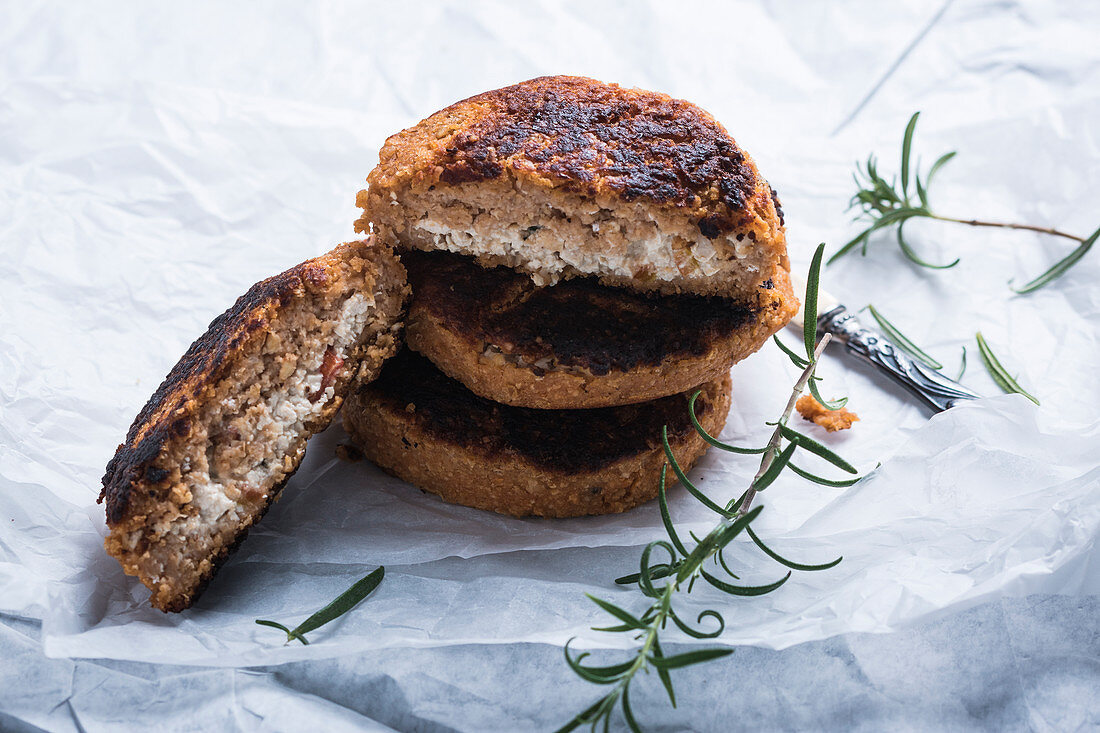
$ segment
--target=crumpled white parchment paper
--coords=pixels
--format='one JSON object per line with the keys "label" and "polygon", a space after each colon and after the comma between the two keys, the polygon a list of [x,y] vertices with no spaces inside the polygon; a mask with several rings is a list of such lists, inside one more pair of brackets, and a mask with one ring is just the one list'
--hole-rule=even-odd
{"label": "crumpled white parchment paper", "polygon": [[[1096,11],[1038,2],[1007,11],[967,3],[760,8],[756,4],[628,7],[441,3],[430,8],[287,5],[260,16],[242,8],[9,7],[0,28],[0,407],[0,612],[41,620],[47,655],[240,667],[382,648],[579,639],[577,646],[625,643],[587,629],[602,618],[585,591],[640,609],[641,595],[614,587],[610,579],[635,569],[640,546],[663,535],[655,504],[618,516],[556,521],[511,519],[445,504],[364,464],[337,462],[338,426],[313,440],[305,465],[194,609],[167,616],[147,606],[148,593],[103,553],[99,476],[134,415],[190,341],[249,284],[352,237],[353,200],[385,136],[466,95],[544,73],[581,73],[689,97],[713,112],[752,155],[782,197],[795,267],[802,270],[818,240],[839,247],[855,230],[845,215],[853,161],[874,149],[892,170],[908,115],[923,109],[916,145],[926,165],[947,148],[961,151],[932,188],[933,206],[947,214],[1052,224],[1083,235],[1095,229],[1100,170]],[[721,642],[781,647],[849,631],[889,631],[1002,594],[1100,591],[1100,391],[1094,371],[1100,363],[1100,255],[1091,254],[1054,286],[1028,297],[1013,297],[1005,281],[1028,279],[1068,252],[1070,243],[1029,234],[917,223],[906,231],[928,258],[963,258],[958,268],[938,273],[911,268],[888,235],[872,240],[868,258],[851,257],[828,269],[824,285],[854,309],[871,302],[954,372],[962,344],[970,349],[966,383],[991,397],[931,418],[884,380],[834,350],[823,370],[826,393],[847,394],[863,421],[826,441],[874,477],[850,489],[826,489],[786,475],[763,495],[758,531],[782,554],[813,563],[844,555],[844,563],[825,573],[797,573],[781,591],[755,600],[699,592],[684,604],[722,609],[728,625]],[[735,402],[724,438],[757,445],[783,405],[796,373],[773,346],[734,369]],[[387,579],[362,607],[314,635],[310,647],[282,646],[276,632],[253,624],[257,617],[296,623],[380,563]],[[753,459],[714,453],[695,472],[699,485],[718,499],[739,495],[755,471]],[[1043,405],[1001,395],[981,369],[973,341],[978,329]],[[782,570],[746,545],[731,553],[747,582],[774,580]],[[705,532],[713,518],[680,489],[670,502],[681,528]]]}

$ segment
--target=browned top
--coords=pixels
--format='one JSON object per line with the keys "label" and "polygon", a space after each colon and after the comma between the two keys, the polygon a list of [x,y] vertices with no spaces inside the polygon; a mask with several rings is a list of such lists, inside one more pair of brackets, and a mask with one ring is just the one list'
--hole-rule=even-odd
{"label": "browned top", "polygon": [[234,364],[250,352],[249,344],[265,339],[269,324],[278,316],[281,307],[308,292],[318,292],[332,286],[336,278],[336,269],[350,259],[361,269],[367,270],[365,287],[374,288],[373,264],[360,258],[377,258],[368,241],[343,244],[326,255],[305,262],[282,273],[255,284],[226,311],[212,321],[206,332],[193,343],[136,417],[125,439],[107,466],[99,501],[105,501],[108,524],[113,525],[125,519],[133,491],[162,484],[169,478],[169,471],[154,464],[168,441],[188,435],[204,394],[231,372]]}
{"label": "browned top", "polygon": [[[567,474],[604,468],[615,462],[659,447],[662,426],[668,425],[670,441],[677,442],[692,432],[686,393],[638,404],[581,410],[545,410],[508,406],[477,396],[460,383],[443,374],[426,358],[406,349],[388,361],[375,382],[359,388],[368,399],[380,400],[384,408],[413,422],[435,438],[490,456],[508,453],[540,466]],[[714,393],[708,383],[695,407],[699,418],[713,408]]]}
{"label": "browned top", "polygon": [[593,278],[578,278],[547,287],[536,287],[528,277],[504,267],[484,269],[469,258],[451,253],[414,251],[402,254],[413,290],[413,311],[423,308],[455,332],[498,347],[505,353],[521,356],[530,365],[549,357],[560,365],[582,368],[595,375],[658,365],[668,359],[704,356],[720,341],[755,317],[750,309],[727,299],[694,295],[651,296],[601,285]]}
{"label": "browned top", "polygon": [[390,137],[380,153],[380,162],[367,179],[374,192],[406,185],[422,188],[437,184],[454,184],[498,178],[506,172],[539,185],[593,197],[602,195],[628,202],[640,199],[693,218],[703,236],[714,238],[738,229],[755,218],[775,219],[771,190],[750,159],[710,114],[691,103],[659,93],[621,87],[582,77],[546,76],[480,94],[440,110],[415,126]]}

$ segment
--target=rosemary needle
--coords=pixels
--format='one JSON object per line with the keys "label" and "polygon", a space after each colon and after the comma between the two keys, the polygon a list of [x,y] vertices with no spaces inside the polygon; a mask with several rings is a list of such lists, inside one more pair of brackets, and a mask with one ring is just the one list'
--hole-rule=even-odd
{"label": "rosemary needle", "polygon": [[1004,392],[1021,394],[1038,406],[1040,403],[1036,398],[1023,389],[1007,371],[989,347],[982,334],[979,332],[975,335],[982,361],[993,380]]}
{"label": "rosemary needle", "polygon": [[875,308],[872,304],[868,304],[867,309],[885,334],[904,351],[936,370],[942,369],[943,365],[930,356],[903,334]]}

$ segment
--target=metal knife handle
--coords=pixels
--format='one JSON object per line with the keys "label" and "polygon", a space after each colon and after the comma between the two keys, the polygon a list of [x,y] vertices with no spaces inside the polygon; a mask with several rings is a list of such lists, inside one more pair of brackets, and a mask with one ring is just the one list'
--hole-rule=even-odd
{"label": "metal knife handle", "polygon": [[862,325],[854,313],[850,312],[843,306],[839,306],[818,317],[818,333],[827,332],[845,344],[848,351],[884,372],[895,381],[910,391],[935,411],[945,411],[960,401],[980,398],[978,394],[923,364],[912,359],[881,334]]}

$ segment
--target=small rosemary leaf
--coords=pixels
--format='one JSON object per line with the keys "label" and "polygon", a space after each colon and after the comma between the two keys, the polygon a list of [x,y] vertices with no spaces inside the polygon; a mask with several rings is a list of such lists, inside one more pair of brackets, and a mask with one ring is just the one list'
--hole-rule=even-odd
{"label": "small rosemary leaf", "polygon": [[809,437],[785,425],[781,425],[780,430],[783,437],[802,448],[824,459],[851,474],[858,474],[857,469],[840,456],[825,446]]}
{"label": "small rosemary leaf", "polygon": [[[671,566],[664,564],[652,565],[650,577],[655,580],[669,576],[675,569],[679,567],[679,563],[676,563]],[[640,578],[640,573],[632,573],[616,579],[614,582],[621,585],[631,585],[636,584]]]}
{"label": "small rosemary leaf", "polygon": [[628,660],[628,661],[617,664],[600,667],[594,667],[582,665],[587,672],[595,676],[615,681],[619,678],[635,664],[635,660]]}
{"label": "small rosemary leaf", "polygon": [[650,661],[660,669],[671,669],[688,666],[721,658],[733,653],[734,649],[724,648],[716,648],[714,649],[703,649],[679,654],[669,657],[651,657]]}
{"label": "small rosemary leaf", "polygon": [[922,267],[933,269],[948,269],[954,267],[960,262],[959,257],[947,264],[939,264],[931,263],[921,258],[905,240],[902,229],[904,222],[899,225],[896,233],[899,245],[903,253],[909,260]]}
{"label": "small rosemary leaf", "polygon": [[778,337],[778,335],[773,335],[773,340],[780,349],[789,357],[796,367],[803,369],[810,365],[808,361],[796,353],[782,342]]}
{"label": "small rosemary leaf", "polygon": [[[666,668],[657,666],[658,675],[667,692],[671,703],[674,708],[677,706],[671,679]],[[658,640],[654,638],[652,653],[650,659],[656,659],[663,658],[663,654]]]}
{"label": "small rosemary leaf", "polygon": [[934,369],[942,369],[943,365],[930,356],[903,334],[875,308],[872,304],[868,304],[867,309],[878,324],[882,331],[904,351],[923,362]]}
{"label": "small rosemary leaf", "polygon": [[957,151],[951,151],[946,153],[936,160],[925,178],[926,186],[930,186],[933,177],[943,165],[950,161],[955,156]]}
{"label": "small rosemary leaf", "polygon": [[871,231],[870,227],[855,237],[830,256],[826,263],[830,265],[854,248],[865,242]]}
{"label": "small rosemary leaf", "polygon": [[775,590],[781,586],[789,579],[792,571],[789,570],[787,574],[779,580],[771,584],[760,586],[740,586],[727,583],[709,574],[700,568],[700,573],[705,580],[713,586],[723,591],[732,595],[743,596],[757,596],[766,594]]}
{"label": "small rosemary leaf", "polygon": [[922,207],[928,210],[929,206],[929,203],[926,190],[922,183],[919,171],[914,174],[915,187]]}
{"label": "small rosemary leaf", "polygon": [[268,620],[261,620],[259,619],[254,622],[259,625],[266,626],[278,629],[284,632],[287,637],[287,643],[295,639],[299,640],[303,645],[308,645],[309,643],[305,638],[299,635],[280,623]]}
{"label": "small rosemary leaf", "polygon": [[732,571],[725,562],[723,552],[725,548],[720,548],[716,554],[716,558],[718,563],[727,574],[732,578],[736,580],[740,580],[739,576]]}
{"label": "small rosemary leaf", "polygon": [[807,360],[813,360],[816,342],[817,330],[817,303],[821,264],[825,243],[820,243],[813,256],[807,277],[804,311],[804,342]]}
{"label": "small rosemary leaf", "polygon": [[962,347],[960,368],[958,373],[955,379],[956,382],[960,381],[965,373],[967,366],[967,353],[965,345]]}
{"label": "small rosemary leaf", "polygon": [[290,629],[282,624],[274,621],[258,619],[254,621],[257,624],[278,629],[286,633],[290,637],[291,633]]}
{"label": "small rosemary leaf", "polygon": [[908,123],[904,134],[901,159],[901,183],[903,196],[908,200],[909,171],[909,167],[912,141],[916,125],[920,112],[918,111],[912,115]]}
{"label": "small rosemary leaf", "polygon": [[1072,252],[1043,273],[1026,284],[1021,289],[1011,288],[1018,294],[1028,294],[1041,288],[1059,278],[1081,259],[1092,247],[1100,235],[1100,228],[1086,239]]}
{"label": "small rosemary leaf", "polygon": [[575,637],[566,642],[564,649],[564,653],[567,663],[576,674],[587,681],[597,684],[611,684],[618,680],[603,677],[592,673],[581,663],[586,657],[590,656],[587,652],[579,654],[574,658],[570,656],[569,649],[569,645]]}
{"label": "small rosemary leaf", "polygon": [[700,639],[709,638],[714,638],[720,635],[724,629],[724,620],[720,614],[712,610],[705,610],[699,616],[697,622],[701,623],[702,619],[710,615],[719,620],[719,628],[711,632],[703,632],[688,625],[674,613],[670,611],[669,616],[680,630],[692,637]]}
{"label": "small rosemary leaf", "polygon": [[384,576],[384,567],[381,566],[362,579],[358,581],[329,604],[308,618],[291,632],[299,636],[314,630],[350,611],[377,587],[381,583]]}
{"label": "small rosemary leaf", "polygon": [[742,505],[749,492],[747,489],[746,491],[741,494],[740,497],[728,503],[726,509],[732,513],[736,513]]}
{"label": "small rosemary leaf", "polygon": [[848,398],[844,397],[833,400],[828,400],[823,397],[819,391],[816,382],[818,378],[815,377],[810,380],[808,385],[811,393],[818,402],[824,407],[829,410],[837,410],[845,406],[848,402]]}
{"label": "small rosemary leaf", "polygon": [[976,338],[983,363],[993,379],[1004,392],[1021,394],[1038,406],[1040,403],[1036,398],[1023,389],[1007,371],[988,346],[982,334],[978,331]]}
{"label": "small rosemary leaf", "polygon": [[647,627],[638,618],[621,608],[609,602],[603,600],[590,594],[586,594],[588,598],[606,612],[614,616],[632,628],[641,629]]}
{"label": "small rosemary leaf", "polygon": [[733,453],[740,454],[759,454],[765,452],[768,448],[742,448],[724,443],[711,436],[699,422],[695,414],[695,403],[702,390],[697,390],[689,400],[689,416],[696,431],[705,442],[719,449]]}
{"label": "small rosemary leaf", "polygon": [[623,687],[621,702],[621,706],[625,720],[632,733],[642,733],[642,730],[635,719],[629,701],[628,692],[629,686]]}
{"label": "small rosemary leaf", "polygon": [[790,443],[772,462],[763,475],[753,482],[752,488],[760,493],[770,486],[788,464],[794,452],[798,446],[794,443]]}
{"label": "small rosemary leaf", "polygon": [[583,711],[563,726],[555,731],[555,733],[569,733],[580,726],[594,721],[593,714],[604,704],[606,697],[599,700],[588,708]]}
{"label": "small rosemary leaf", "polygon": [[641,554],[640,562],[639,585],[644,594],[650,597],[657,597],[658,593],[652,584],[653,576],[653,572],[652,568],[649,564],[649,559],[653,549],[658,547],[667,551],[670,557],[670,564],[675,561],[676,554],[675,550],[669,543],[659,540],[648,543],[644,548]]}
{"label": "small rosemary leaf", "polygon": [[715,512],[724,516],[730,516],[730,513],[715,503],[692,484],[678,463],[672,451],[668,439],[666,424],[662,429],[662,445],[669,464],[683,487],[705,506]]}
{"label": "small rosemary leaf", "polygon": [[807,564],[797,563],[786,559],[776,553],[764,544],[751,528],[748,526],[747,531],[750,537],[757,546],[767,555],[779,563],[793,570],[806,571],[816,571],[825,570],[834,567],[842,561],[843,557],[839,557],[833,561],[823,564]]}
{"label": "small rosemary leaf", "polygon": [[631,625],[623,624],[619,625],[603,627],[589,627],[594,631],[613,633],[620,633],[635,630]]}
{"label": "small rosemary leaf", "polygon": [[679,538],[671,518],[666,495],[666,482],[667,464],[662,465],[658,489],[659,506],[663,524],[670,539],[675,547],[682,555],[687,556],[689,553]]}
{"label": "small rosemary leaf", "polygon": [[866,476],[858,476],[852,479],[836,480],[826,479],[804,470],[791,462],[787,467],[801,477],[808,480],[821,485],[840,488],[852,486],[862,480]]}

